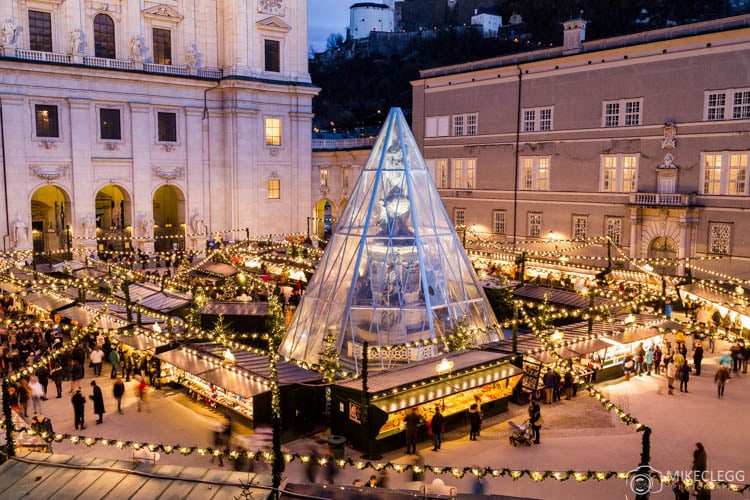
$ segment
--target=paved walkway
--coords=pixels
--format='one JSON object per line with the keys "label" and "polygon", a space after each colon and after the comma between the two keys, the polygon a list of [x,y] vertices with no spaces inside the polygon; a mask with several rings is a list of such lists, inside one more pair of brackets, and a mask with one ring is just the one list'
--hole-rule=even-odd
{"label": "paved walkway", "polygon": [[[718,400],[713,379],[719,354],[727,352],[728,346],[720,342],[715,355],[708,354],[701,377],[691,376],[689,393],[666,394],[666,382],[664,376],[636,377],[627,382],[620,380],[598,386],[614,402],[653,429],[651,452],[653,466],[661,471],[686,469],[690,466],[694,441],[703,441],[708,454],[708,466],[710,471],[742,471],[748,476],[737,482],[750,483],[750,458],[746,417],[750,412],[750,375],[737,375],[728,383],[725,399]],[[487,420],[479,440],[470,442],[466,431],[451,431],[440,452],[432,452],[430,442],[420,442],[419,450],[427,465],[464,467],[471,466],[540,470],[605,470],[628,471],[638,464],[641,448],[641,434],[621,424],[615,415],[581,392],[574,399],[541,406],[545,421],[541,445],[514,449],[507,440],[512,431],[507,420],[522,422],[527,408],[511,404],[509,412]],[[179,390],[154,391],[149,411],[136,412],[135,381],[127,383],[123,415],[118,415],[111,390],[112,381],[107,375],[95,378],[104,392],[106,411],[103,425],[96,425],[91,402],[86,403],[86,430],[77,432],[85,436],[191,446],[210,446],[213,438],[212,430],[220,415],[194,402]],[[535,484],[531,479],[490,478],[487,493],[549,499],[614,498],[634,498],[624,481],[613,479],[599,483],[592,480],[582,483],[547,480]],[[62,399],[54,399],[54,385],[49,388],[53,398],[43,403],[44,414],[52,420],[56,432],[75,433],[67,381]],[[129,460],[133,452],[96,444],[90,447],[65,442],[53,444],[56,453]],[[161,454],[159,463],[190,466],[219,467],[197,454],[186,456]],[[356,477],[364,481],[373,472],[348,468],[337,475],[336,483],[349,485]],[[441,479],[465,493],[472,492],[475,480],[470,476],[460,479],[444,474]],[[287,466],[286,477],[290,482],[305,482],[305,465],[295,462]],[[286,444],[290,450],[305,453],[318,444],[313,437]],[[409,488],[410,474],[389,472],[390,487]],[[401,449],[387,454],[383,460],[406,464],[414,460]],[[715,491],[711,499],[741,499],[742,495],[725,491]],[[91,394],[89,368],[82,385],[84,394]],[[664,493],[651,496],[656,499],[674,497],[666,488]],[[359,452],[347,448],[347,457],[360,458]],[[435,476],[428,472],[424,479],[429,483]]]}

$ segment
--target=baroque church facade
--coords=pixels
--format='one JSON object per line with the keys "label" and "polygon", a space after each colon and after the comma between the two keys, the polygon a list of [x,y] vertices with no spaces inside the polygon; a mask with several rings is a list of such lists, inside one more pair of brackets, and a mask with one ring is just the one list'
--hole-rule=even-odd
{"label": "baroque church facade", "polygon": [[44,252],[82,249],[166,251],[175,248],[200,249],[211,236],[231,240],[257,234],[303,232],[312,201],[310,188],[312,99],[318,91],[309,78],[307,55],[307,0],[163,1],[159,2],[124,0],[69,2],[58,0],[12,0],[0,3],[0,162],[2,166],[0,220],[4,249],[33,249]]}

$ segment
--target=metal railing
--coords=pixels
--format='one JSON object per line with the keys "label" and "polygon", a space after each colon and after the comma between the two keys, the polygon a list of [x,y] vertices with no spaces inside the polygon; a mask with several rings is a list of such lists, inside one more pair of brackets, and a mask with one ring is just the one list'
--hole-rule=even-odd
{"label": "metal railing", "polygon": [[361,138],[328,139],[312,139],[312,149],[317,150],[331,150],[348,149],[372,147],[375,141],[375,137],[365,137]]}

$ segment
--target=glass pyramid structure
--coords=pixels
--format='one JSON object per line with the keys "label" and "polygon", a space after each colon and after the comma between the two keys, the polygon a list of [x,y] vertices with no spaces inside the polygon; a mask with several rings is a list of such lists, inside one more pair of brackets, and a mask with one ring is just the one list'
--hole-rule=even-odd
{"label": "glass pyramid structure", "polygon": [[354,188],[321,260],[309,284],[280,347],[280,355],[313,364],[321,363],[321,354],[335,347],[340,365],[351,372],[360,373],[364,341],[370,342],[369,370],[378,370],[435,357],[450,349],[445,337],[461,331],[462,348],[497,340],[497,332],[492,329],[496,321],[475,273],[465,253],[401,110],[395,107],[390,112]]}

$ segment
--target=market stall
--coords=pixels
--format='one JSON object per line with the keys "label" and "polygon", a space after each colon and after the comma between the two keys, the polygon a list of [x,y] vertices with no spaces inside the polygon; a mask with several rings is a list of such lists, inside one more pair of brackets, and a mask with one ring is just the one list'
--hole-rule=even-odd
{"label": "market stall", "polygon": [[[384,451],[403,445],[404,418],[413,407],[417,408],[423,422],[429,421],[435,413],[435,407],[439,406],[449,428],[465,423],[467,410],[471,404],[478,403],[486,416],[506,411],[509,398],[521,377],[521,370],[510,364],[508,354],[476,350],[447,353],[441,359],[434,359],[398,369],[382,372],[368,377],[368,394],[363,396],[361,379],[332,386],[331,433],[345,436],[357,448]],[[364,406],[365,400],[369,401],[369,413]]]}
{"label": "market stall", "polygon": [[[268,303],[260,301],[210,301],[200,309],[201,327],[206,330],[211,330],[221,314],[223,320],[229,327],[238,332],[251,333],[261,332],[265,330],[265,324],[268,312]],[[256,347],[265,347],[265,345],[259,345]]]}
{"label": "market stall", "polygon": [[[157,353],[157,357],[161,360],[162,373],[167,381],[179,383],[187,388],[194,397],[202,399],[207,405],[231,410],[253,426],[271,421],[271,381],[268,357],[239,350],[232,350],[220,345],[207,343],[183,347]],[[324,387],[316,384],[321,380],[320,375],[291,363],[279,361],[277,369],[279,390],[281,394],[281,409],[284,433],[295,435],[310,432],[321,420],[325,404]]]}

